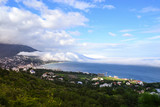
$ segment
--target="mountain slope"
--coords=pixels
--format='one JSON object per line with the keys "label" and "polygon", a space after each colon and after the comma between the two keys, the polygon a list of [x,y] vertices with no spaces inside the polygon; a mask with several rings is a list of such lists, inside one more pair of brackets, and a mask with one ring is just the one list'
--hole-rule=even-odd
{"label": "mountain slope", "polygon": [[9,57],[17,55],[18,53],[23,51],[26,52],[31,52],[36,51],[38,50],[34,49],[31,47],[23,45],[11,44],[1,44],[0,42],[0,57]]}

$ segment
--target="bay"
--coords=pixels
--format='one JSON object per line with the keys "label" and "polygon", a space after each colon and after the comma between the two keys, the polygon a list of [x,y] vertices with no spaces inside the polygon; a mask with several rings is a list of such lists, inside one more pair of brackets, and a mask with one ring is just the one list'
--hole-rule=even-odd
{"label": "bay", "polygon": [[48,69],[60,69],[64,71],[71,71],[75,72],[78,71],[82,72],[97,73],[95,74],[102,73],[106,73],[107,71],[107,76],[118,76],[120,78],[125,78],[139,80],[150,83],[153,82],[160,82],[160,67],[143,66],[131,65],[123,65],[109,64],[95,63],[91,63],[73,62],[66,62],[62,63],[56,63],[46,64],[42,66]]}

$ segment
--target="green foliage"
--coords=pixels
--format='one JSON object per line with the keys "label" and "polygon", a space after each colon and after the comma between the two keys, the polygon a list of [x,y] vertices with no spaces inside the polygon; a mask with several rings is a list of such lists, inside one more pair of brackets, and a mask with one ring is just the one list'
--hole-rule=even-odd
{"label": "green foliage", "polygon": [[56,106],[56,107],[61,105],[61,100],[56,98],[53,98],[53,94],[50,94],[53,90],[55,88],[55,84],[51,83],[52,82],[42,80],[34,76],[30,75],[26,73],[22,73],[22,72],[17,73],[13,71],[8,71],[0,69],[0,106],[19,107],[30,107],[53,106],[51,107]]}
{"label": "green foliage", "polygon": [[160,97],[157,95],[156,94],[152,95],[147,93],[143,94],[139,97],[139,99],[140,107],[160,107]]}
{"label": "green foliage", "polygon": [[[143,94],[139,94],[135,91],[133,91],[132,87],[105,87],[101,88],[94,86],[93,86],[91,81],[89,81],[85,84],[84,85],[72,84],[69,83],[69,78],[67,77],[63,79],[67,81],[47,81],[39,78],[42,73],[43,75],[43,72],[49,72],[44,70],[41,72],[36,71],[36,75],[33,75],[22,72],[17,73],[13,71],[9,71],[0,69],[0,107],[148,107],[158,107],[160,104],[160,99],[157,95]],[[81,80],[84,84],[85,80],[84,79],[80,79],[79,77],[81,77],[86,78],[88,75],[85,77],[85,75],[76,73],[69,73],[78,77],[75,81]],[[55,73],[65,76],[63,75],[68,75],[68,73],[58,72],[60,73],[56,72]],[[90,75],[92,78],[93,75]]]}

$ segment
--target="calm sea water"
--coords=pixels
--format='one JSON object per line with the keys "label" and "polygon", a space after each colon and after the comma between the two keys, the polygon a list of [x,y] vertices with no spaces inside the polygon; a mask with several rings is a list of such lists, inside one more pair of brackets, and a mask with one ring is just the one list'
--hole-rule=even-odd
{"label": "calm sea water", "polygon": [[42,65],[46,68],[51,69],[60,69],[66,71],[77,71],[93,73],[106,73],[107,71],[107,75],[114,76],[118,76],[120,78],[126,78],[139,80],[150,83],[151,82],[160,82],[160,67],[141,66],[123,65],[108,64],[92,63],[88,63],[70,62],[66,62],[62,63],[58,63]]}

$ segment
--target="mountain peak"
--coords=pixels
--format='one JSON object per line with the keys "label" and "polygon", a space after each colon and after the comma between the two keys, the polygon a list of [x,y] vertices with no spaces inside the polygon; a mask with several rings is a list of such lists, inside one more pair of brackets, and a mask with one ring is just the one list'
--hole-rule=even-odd
{"label": "mountain peak", "polygon": [[18,53],[23,51],[24,52],[32,52],[37,51],[37,50],[31,47],[25,45],[15,44],[6,44],[0,43],[0,57],[9,57],[17,55]]}

